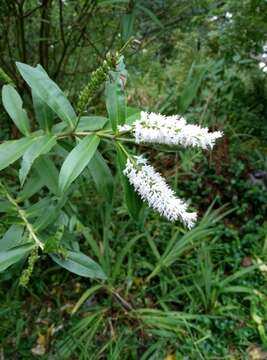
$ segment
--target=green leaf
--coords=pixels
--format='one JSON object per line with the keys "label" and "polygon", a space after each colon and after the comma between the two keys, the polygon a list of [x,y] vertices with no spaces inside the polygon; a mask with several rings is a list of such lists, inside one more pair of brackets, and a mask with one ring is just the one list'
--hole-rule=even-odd
{"label": "green leaf", "polygon": [[[34,90],[32,90],[32,95],[33,105],[36,116],[36,118],[41,128],[48,132],[50,131],[53,124],[54,118],[54,114],[51,108],[38,96]],[[43,69],[41,65],[37,65],[37,68],[41,71],[43,71],[45,75],[46,73],[44,69]],[[65,125],[66,127],[66,123],[64,123]]]}
{"label": "green leaf", "polygon": [[118,125],[122,125],[125,123],[126,115],[126,100],[124,92],[124,83],[126,79],[126,75],[127,73],[123,61],[121,57],[120,62],[117,66],[116,71],[111,71],[109,79],[106,82],[105,92],[106,98],[106,106],[110,121],[111,121],[112,128],[115,132]]}
{"label": "green leaf", "polygon": [[55,262],[62,267],[80,276],[91,278],[96,278],[105,280],[107,277],[100,266],[94,261],[91,258],[80,252],[68,251],[67,258],[63,259],[57,255],[49,254]]}
{"label": "green leaf", "polygon": [[23,238],[22,237],[24,231],[24,227],[20,225],[15,224],[11,226],[0,240],[0,252],[8,250],[14,247],[19,245],[22,241]]}
{"label": "green leaf", "polygon": [[134,190],[134,189],[129,182],[127,177],[123,174],[123,169],[124,171],[127,159],[127,157],[126,156],[119,146],[117,146],[117,160],[118,168],[120,175],[123,187],[125,200],[129,213],[132,217],[134,220],[139,221],[139,218],[140,212],[142,208],[143,203],[141,199],[138,195]]}
{"label": "green leaf", "polygon": [[5,168],[20,158],[29,147],[35,142],[35,138],[31,137],[26,137],[28,138],[24,138],[17,140],[6,141],[0,145],[0,170],[4,169]]}
{"label": "green leaf", "polygon": [[96,151],[90,162],[88,166],[90,172],[94,180],[97,189],[100,194],[104,195],[110,203],[112,202],[113,192],[113,178],[110,170],[105,160],[102,156],[98,151]]}
{"label": "green leaf", "polygon": [[57,85],[57,84],[50,79],[47,74],[44,70],[39,68],[35,68],[25,64],[17,62],[16,64],[22,76],[38,97],[45,103],[57,114],[59,118],[67,123],[70,128],[74,128],[76,120],[76,115],[73,108],[68,100],[65,96],[61,89]]}
{"label": "green leaf", "polygon": [[52,126],[54,117],[53,111],[47,105],[34,91],[32,91],[32,95],[33,105],[36,116],[36,118],[41,128],[45,130],[47,132],[49,132]]}
{"label": "green leaf", "polygon": [[28,243],[13,248],[8,250],[2,251],[0,253],[0,271],[4,271],[5,270],[10,266],[19,261],[23,258],[27,256],[30,252],[33,249],[34,245],[33,243]]}
{"label": "green leaf", "polygon": [[88,164],[93,156],[98,146],[100,139],[96,135],[90,136],[85,137],[69,154],[65,160],[60,171],[59,178],[59,188],[62,193],[68,189],[71,184],[80,174]]}
{"label": "green leaf", "polygon": [[99,116],[83,116],[85,117],[81,117],[78,125],[76,130],[77,132],[82,131],[93,131],[97,130],[102,129],[107,122],[109,120],[105,117]]}
{"label": "green leaf", "polygon": [[137,4],[137,8],[138,8],[148,15],[151,19],[151,20],[155,22],[159,27],[164,28],[163,24],[161,22],[158,18],[151,10],[146,7],[143,6],[139,4]]}
{"label": "green leaf", "polygon": [[3,105],[5,109],[15,124],[22,134],[27,135],[29,135],[30,131],[30,123],[26,112],[23,108],[23,104],[22,100],[20,96],[13,86],[9,85],[4,85],[2,89],[2,99]]}
{"label": "green leaf", "polygon": [[56,145],[56,137],[52,135],[44,135],[39,138],[38,141],[31,145],[24,154],[23,157],[19,174],[21,185],[23,185],[33,163],[40,155],[48,153],[52,148],[52,147]]}
{"label": "green leaf", "polygon": [[31,177],[29,177],[25,184],[23,189],[19,192],[17,196],[17,200],[18,202],[23,201],[30,198],[35,194],[40,191],[40,190],[44,185],[45,184],[43,180],[38,174],[34,173],[33,174]]}
{"label": "green leaf", "polygon": [[127,13],[121,16],[121,30],[123,42],[127,42],[129,38],[133,35],[134,26],[135,16],[135,12],[131,12],[133,13]]}
{"label": "green leaf", "polygon": [[99,290],[103,288],[103,285],[99,285],[101,284],[97,285],[96,285],[86,290],[77,302],[71,312],[71,315],[75,314],[85,301],[95,293]]}
{"label": "green leaf", "polygon": [[48,155],[41,155],[34,163],[34,167],[43,181],[44,183],[51,192],[56,195],[58,194],[58,175],[59,177],[58,171],[52,160],[50,159]]}
{"label": "green leaf", "polygon": [[187,78],[185,82],[184,89],[178,99],[178,106],[180,113],[184,113],[188,108],[196,97],[201,84],[204,77],[208,69],[208,65],[201,65],[197,66],[193,63],[188,74]]}

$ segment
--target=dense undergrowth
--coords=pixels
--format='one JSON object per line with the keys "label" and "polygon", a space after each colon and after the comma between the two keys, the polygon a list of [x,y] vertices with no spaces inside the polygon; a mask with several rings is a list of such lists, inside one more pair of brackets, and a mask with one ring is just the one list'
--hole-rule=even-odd
{"label": "dense undergrowth", "polygon": [[[27,290],[20,289],[16,279],[22,266],[2,276],[1,340],[6,358],[32,358],[33,354],[44,354],[44,358],[58,358],[159,359],[174,353],[178,359],[249,358],[263,351],[266,340],[265,330],[266,312],[266,272],[264,263],[266,254],[266,205],[267,195],[263,184],[253,184],[249,176],[254,171],[252,159],[231,152],[231,145],[225,147],[222,143],[214,152],[227,152],[219,155],[229,159],[218,167],[212,158],[201,156],[201,161],[188,169],[188,161],[179,158],[179,154],[171,154],[163,160],[171,170],[164,170],[170,182],[177,185],[178,194],[190,196],[193,202],[198,202],[203,210],[213,201],[213,210],[227,204],[221,211],[221,219],[213,225],[214,220],[208,218],[212,230],[207,234],[186,234],[182,228],[170,224],[157,217],[149,210],[145,210],[142,224],[137,227],[128,217],[126,209],[121,206],[119,182],[114,201],[115,206],[112,211],[95,193],[93,184],[83,183],[80,188],[86,191],[86,198],[79,190],[72,199],[80,214],[68,225],[74,227],[74,232],[86,252],[93,253],[92,237],[101,247],[104,238],[109,245],[107,257],[103,262],[110,272],[112,281],[106,286],[78,278],[53,266],[47,257],[43,256],[36,267]],[[169,246],[171,260],[161,263]],[[179,179],[173,171],[173,165],[179,166]],[[160,270],[150,279],[151,273],[160,263]],[[80,227],[79,223],[86,224],[86,231]],[[83,300],[77,308],[77,303],[82,295]]]}

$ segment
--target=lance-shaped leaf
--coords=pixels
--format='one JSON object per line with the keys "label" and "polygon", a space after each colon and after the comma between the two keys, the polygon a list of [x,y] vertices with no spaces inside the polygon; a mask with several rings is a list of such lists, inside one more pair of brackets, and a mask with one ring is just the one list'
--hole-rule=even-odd
{"label": "lance-shaped leaf", "polygon": [[69,154],[65,160],[60,171],[59,178],[59,188],[61,192],[66,191],[71,184],[80,174],[88,164],[91,159],[95,153],[98,146],[100,140],[98,136],[94,135],[91,135],[84,138]]}
{"label": "lance-shaped leaf", "polygon": [[89,170],[94,181],[97,189],[99,193],[103,195],[110,203],[112,202],[113,192],[113,178],[110,170],[105,160],[99,152],[100,151],[96,151],[88,166]]}
{"label": "lance-shaped leaf", "polygon": [[41,155],[34,163],[34,167],[36,170],[38,174],[43,180],[44,183],[51,192],[57,195],[58,195],[58,175],[59,177],[58,171],[54,163],[49,157],[49,155]]}
{"label": "lance-shaped leaf", "polygon": [[70,128],[74,128],[76,120],[76,115],[73,108],[68,100],[62,91],[55,82],[52,81],[44,70],[36,67],[37,68],[21,63],[17,62],[16,64],[22,76],[38,97],[45,103],[57,114],[59,118],[67,123]]}
{"label": "lance-shaped leaf", "polygon": [[40,137],[39,137],[38,141],[31,145],[25,153],[24,153],[19,174],[21,185],[23,185],[33,163],[40,155],[48,153],[52,148],[52,147],[56,145],[56,137],[52,135],[45,135]]}
{"label": "lance-shaped leaf", "polygon": [[57,255],[50,255],[55,262],[62,267],[80,276],[91,278],[96,278],[105,280],[107,277],[101,267],[94,261],[91,258],[80,252],[69,251],[65,259],[62,258]]}
{"label": "lance-shaped leaf", "polygon": [[24,138],[17,140],[13,140],[5,142],[0,145],[0,170],[4,169],[5,168],[12,163],[19,159],[30,146],[35,142],[35,138],[33,137],[26,137],[28,138]]}
{"label": "lance-shaped leaf", "polygon": [[76,130],[79,131],[93,131],[97,130],[102,129],[107,122],[109,120],[105,117],[99,116],[83,116],[85,117],[81,117],[78,125]]}
{"label": "lance-shaped leaf", "polygon": [[123,62],[123,58],[122,56],[119,63],[117,66],[116,71],[111,71],[109,79],[106,82],[105,92],[106,98],[106,106],[113,130],[116,131],[118,125],[122,125],[125,123],[126,115],[126,100],[124,91],[124,87],[126,82],[127,71],[125,70],[125,66]]}
{"label": "lance-shaped leaf", "polygon": [[2,99],[3,105],[5,109],[15,124],[22,134],[27,135],[29,135],[30,131],[30,123],[26,112],[23,108],[23,104],[22,100],[20,96],[13,86],[9,85],[4,85],[2,89]]}
{"label": "lance-shaped leaf", "polygon": [[33,249],[34,245],[33,243],[28,243],[26,244],[20,245],[11,249],[3,251],[0,252],[0,271],[4,271],[5,270],[10,266],[19,261],[28,255],[32,249]]}
{"label": "lance-shaped leaf", "polygon": [[[51,108],[38,96],[34,90],[32,90],[32,95],[33,105],[36,117],[37,120],[41,128],[45,130],[47,132],[49,132],[53,124],[54,116],[55,116]],[[41,71],[43,71],[45,75],[46,73],[44,69],[43,69],[41,65],[37,65],[37,68]]]}
{"label": "lance-shaped leaf", "polygon": [[117,163],[123,187],[125,200],[129,213],[132,217],[134,220],[138,221],[139,219],[139,215],[142,208],[143,203],[141,199],[138,195],[134,190],[133,186],[129,183],[128,179],[123,173],[123,169],[124,171],[127,159],[127,157],[126,156],[119,146],[117,146]]}
{"label": "lance-shaped leaf", "polygon": [[20,225],[14,224],[13,224],[6,232],[2,238],[0,240],[0,251],[6,251],[17,246],[23,241],[23,237],[24,227]]}
{"label": "lance-shaped leaf", "polygon": [[132,13],[127,13],[121,16],[121,31],[123,42],[126,43],[133,34],[134,29],[135,15],[135,11],[130,12]]}

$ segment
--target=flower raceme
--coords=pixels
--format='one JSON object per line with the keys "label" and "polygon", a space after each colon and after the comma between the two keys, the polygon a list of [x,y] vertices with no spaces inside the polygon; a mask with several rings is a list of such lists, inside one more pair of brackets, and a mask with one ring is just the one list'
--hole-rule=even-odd
{"label": "flower raceme", "polygon": [[192,228],[197,218],[197,214],[194,212],[187,212],[188,207],[185,202],[175,196],[174,191],[169,186],[161,175],[141,156],[138,156],[133,158],[128,158],[124,171],[124,175],[126,175],[136,191],[144,201],[146,201],[150,207],[158,211],[163,216],[172,221],[181,220],[188,228]]}
{"label": "flower raceme", "polygon": [[223,133],[221,131],[209,132],[208,128],[203,128],[198,125],[187,124],[184,118],[177,115],[169,116],[153,113],[141,112],[141,118],[137,120],[133,123],[133,130],[136,143],[150,143],[172,145],[178,145],[195,147],[199,147],[205,149],[212,148],[218,138],[222,137]]}
{"label": "flower raceme", "polygon": [[[209,128],[204,128],[197,125],[188,124],[184,118],[178,115],[170,116],[166,116],[154,113],[141,112],[140,119],[136,120],[132,126],[126,125],[118,127],[119,132],[133,132],[136,144],[143,143],[165,144],[172,146],[178,145],[196,147],[204,149],[211,149],[214,145],[216,140],[224,135],[221,131],[209,132]],[[188,228],[193,228],[197,218],[197,213],[193,212],[188,212],[188,206],[184,201],[176,197],[174,192],[169,186],[161,175],[141,156],[132,158],[128,158],[124,171],[124,175],[128,177],[130,184],[132,184],[136,192],[141,196],[142,200],[146,201],[150,207],[154,209],[171,221],[181,220]]]}

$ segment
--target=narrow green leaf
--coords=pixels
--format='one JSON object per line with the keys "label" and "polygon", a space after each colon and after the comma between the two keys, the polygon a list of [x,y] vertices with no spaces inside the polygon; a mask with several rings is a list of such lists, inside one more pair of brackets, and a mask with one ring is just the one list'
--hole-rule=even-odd
{"label": "narrow green leaf", "polygon": [[148,15],[151,19],[151,20],[155,22],[159,27],[164,28],[163,24],[161,22],[158,18],[151,10],[146,7],[143,6],[139,4],[137,4],[137,8],[138,8]]}
{"label": "narrow green leaf", "polygon": [[33,163],[40,155],[48,153],[52,148],[52,147],[56,145],[56,137],[52,135],[44,135],[39,138],[38,141],[31,145],[24,154],[23,157],[19,174],[21,185],[23,185],[28,174],[31,168]]}
{"label": "narrow green leaf", "polygon": [[126,115],[126,100],[124,92],[124,87],[126,79],[127,72],[124,65],[123,61],[123,57],[121,57],[120,62],[117,66],[116,71],[111,71],[109,79],[106,82],[105,92],[106,98],[106,106],[113,130],[116,131],[118,125],[122,125],[125,123]]}
{"label": "narrow green leaf", "polygon": [[43,180],[38,174],[34,173],[31,177],[29,177],[25,184],[23,189],[18,193],[17,200],[18,202],[23,201],[30,198],[40,190],[44,185],[45,184]]}
{"label": "narrow green leaf", "polygon": [[0,252],[3,251],[5,251],[17,246],[22,242],[22,237],[24,229],[23,226],[15,224],[11,226],[0,240]]}
{"label": "narrow green leaf", "polygon": [[23,258],[28,255],[34,246],[34,244],[32,243],[28,243],[13,248],[5,251],[1,251],[0,254],[0,271],[4,271],[5,270],[10,266],[19,261]]}
{"label": "narrow green leaf", "polygon": [[127,13],[121,16],[121,30],[123,42],[125,42],[126,43],[133,34],[135,18],[135,14],[134,10],[132,13]]}
{"label": "narrow green leaf", "polygon": [[[36,117],[37,120],[41,128],[48,132],[50,131],[53,124],[54,118],[54,114],[51,108],[38,96],[34,90],[32,90],[32,95],[33,105]],[[37,65],[37,68],[41,71],[43,71],[45,75],[46,73],[44,69],[43,69],[41,65]],[[64,123],[65,125],[66,127],[66,123]]]}
{"label": "narrow green leaf", "polygon": [[62,193],[68,189],[71,184],[80,174],[88,164],[93,156],[98,146],[100,139],[95,135],[90,136],[86,136],[69,154],[65,160],[60,171],[59,178],[59,188]]}
{"label": "narrow green leaf", "polygon": [[47,132],[49,132],[52,126],[53,122],[54,115],[53,112],[47,104],[38,96],[36,94],[33,90],[32,95],[33,105],[36,116],[36,118],[41,128],[45,130]]}
{"label": "narrow green leaf", "polygon": [[55,262],[62,267],[80,276],[91,278],[96,278],[105,280],[107,278],[101,267],[94,261],[91,258],[80,252],[68,251],[67,258],[63,259],[57,255],[50,255]]}
{"label": "narrow green leaf", "polygon": [[83,116],[85,117],[81,117],[77,128],[76,131],[93,131],[97,130],[102,129],[107,122],[109,120],[105,117],[99,116]]}
{"label": "narrow green leaf", "polygon": [[31,137],[26,137],[28,138],[24,138],[17,140],[6,141],[0,145],[0,170],[4,169],[5,168],[20,158],[29,147],[35,142],[35,138]]}
{"label": "narrow green leaf", "polygon": [[51,192],[56,195],[58,194],[58,175],[59,177],[58,171],[52,160],[50,159],[48,155],[41,155],[34,163],[34,167],[43,181],[44,181],[44,183]]}
{"label": "narrow green leaf", "polygon": [[57,114],[59,118],[67,123],[70,128],[75,128],[76,115],[70,103],[62,91],[55,82],[52,81],[44,70],[39,68],[35,68],[25,64],[17,62],[16,64],[22,76],[38,97],[45,103]]}
{"label": "narrow green leaf", "polygon": [[106,198],[110,203],[112,202],[113,192],[113,178],[110,170],[105,160],[102,156],[98,151],[96,151],[90,162],[88,166],[90,172],[94,180],[97,189],[100,194],[104,195]]}
{"label": "narrow green leaf", "polygon": [[78,310],[83,304],[86,300],[103,287],[103,285],[96,285],[86,290],[77,302],[71,312],[71,315],[75,314]]}
{"label": "narrow green leaf", "polygon": [[119,146],[117,146],[117,160],[118,168],[122,182],[124,193],[125,200],[129,213],[132,217],[134,220],[138,221],[139,219],[139,215],[142,208],[143,203],[141,199],[138,195],[134,190],[134,189],[129,182],[127,177],[122,173],[125,168],[126,163],[127,159],[126,155],[123,153]]}
{"label": "narrow green leaf", "polygon": [[196,97],[201,84],[204,77],[208,69],[208,66],[204,65],[200,66],[201,65],[197,66],[195,65],[197,64],[193,63],[188,74],[187,78],[185,82],[184,89],[178,99],[178,105],[180,113],[184,113],[188,108]]}
{"label": "narrow green leaf", "polygon": [[2,97],[3,105],[5,109],[15,124],[22,134],[27,135],[29,135],[30,131],[30,123],[26,112],[23,108],[23,104],[22,100],[20,96],[13,86],[9,85],[4,85],[2,89]]}

